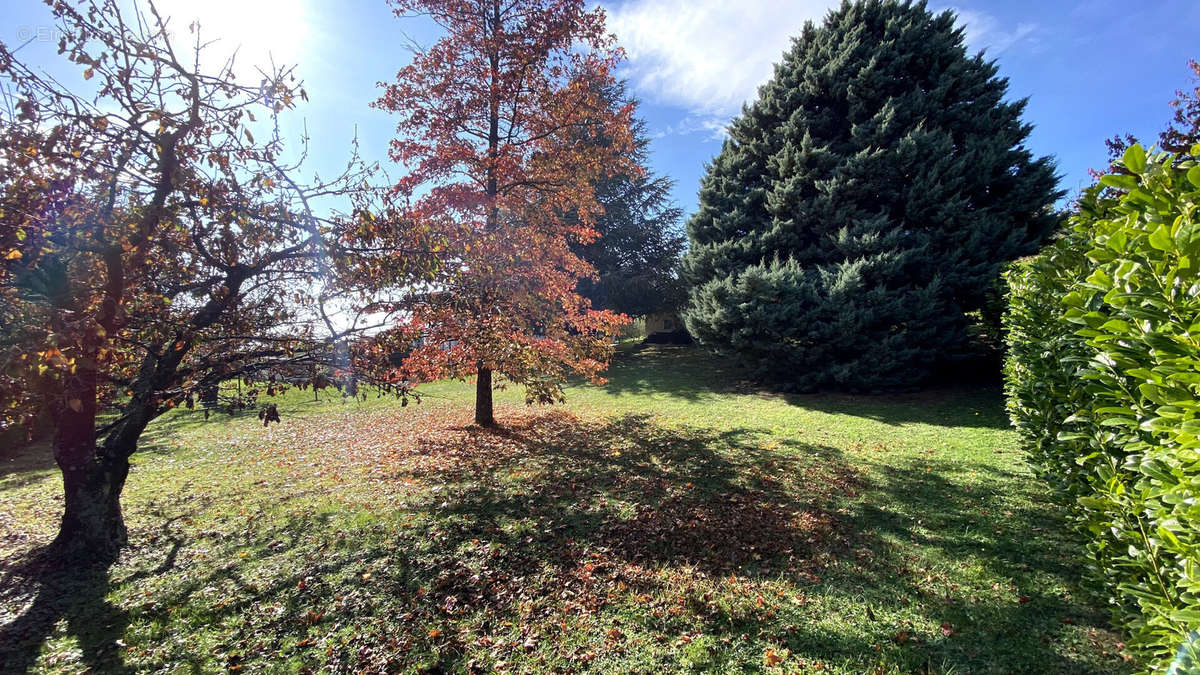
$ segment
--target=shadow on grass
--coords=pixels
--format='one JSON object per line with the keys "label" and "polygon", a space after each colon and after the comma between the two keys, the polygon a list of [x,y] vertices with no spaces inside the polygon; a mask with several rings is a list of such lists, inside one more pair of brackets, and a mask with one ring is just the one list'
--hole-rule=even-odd
{"label": "shadow on grass", "polygon": [[[501,668],[653,672],[683,668],[688,651],[669,645],[680,635],[707,636],[706,668],[735,671],[761,664],[765,646],[784,645],[796,655],[866,671],[880,663],[908,672],[1099,672],[1120,670],[1072,653],[1059,640],[1065,614],[1090,627],[1099,620],[1066,598],[1029,590],[1073,581],[1072,551],[1045,533],[1057,524],[1032,497],[1015,509],[999,490],[1014,478],[996,473],[973,483],[957,480],[969,466],[910,464],[886,469],[868,482],[836,448],[784,442],[751,432],[667,427],[642,414],[591,422],[554,412],[519,416],[508,429],[447,428],[379,458],[375,492],[381,502],[370,508],[298,497],[304,486],[259,494],[225,495],[201,505],[207,516],[174,521],[123,559],[111,585],[134,599],[123,612],[107,604],[108,576],[98,577],[70,603],[60,583],[2,634],[20,637],[27,660],[61,616],[80,639],[84,662],[102,673],[121,666],[105,650],[132,620],[139,628],[137,667],[154,670],[184,664],[201,671],[261,663],[281,670],[477,672]],[[1011,577],[1031,601],[971,596],[979,590],[930,585],[923,556],[979,564],[988,582]],[[954,634],[928,633],[897,646],[897,616],[953,625]],[[790,599],[808,597],[817,611]],[[1006,518],[1021,527],[998,528]]]}
{"label": "shadow on grass", "polygon": [[[206,426],[216,429],[233,421],[254,419],[257,415],[256,410],[240,410],[230,414],[224,411],[211,411],[209,417],[205,418],[203,410],[198,408],[193,410],[184,409],[169,412],[153,421],[139,441],[138,453],[133,454],[132,463],[136,466],[140,459],[150,454],[167,455],[177,449],[169,441]],[[33,443],[18,445],[6,450],[0,458],[0,480],[7,488],[22,486],[58,477],[58,471],[50,440],[40,440]]]}
{"label": "shadow on grass", "polygon": [[784,399],[794,406],[823,413],[865,418],[891,425],[920,424],[956,428],[1009,429],[1011,425],[1005,413],[1003,391],[997,386],[976,386],[972,385],[934,388],[919,392],[899,394],[860,395],[836,394],[785,395]]}
{"label": "shadow on grass", "polygon": [[754,391],[753,385],[747,381],[744,373],[729,359],[721,357],[700,346],[658,345],[637,344],[619,349],[614,355],[604,376],[608,379],[605,390],[618,395],[643,395],[664,394],[692,402],[700,402],[717,396]]}
{"label": "shadow on grass", "polygon": [[832,393],[808,394],[786,394],[772,391],[769,386],[752,383],[731,359],[714,354],[699,346],[639,345],[618,351],[605,375],[609,379],[604,389],[616,395],[664,395],[693,403],[714,402],[726,395],[749,394],[779,399],[799,408],[832,414],[866,418],[893,425],[918,423],[938,426],[1005,429],[1009,427],[1000,386],[994,383],[933,386],[921,392],[871,395]]}
{"label": "shadow on grass", "polygon": [[65,621],[66,633],[77,639],[80,661],[91,671],[101,673],[131,673],[122,661],[120,641],[129,623],[128,614],[109,603],[107,597],[111,589],[107,565],[90,561],[63,562],[47,559],[41,551],[36,551],[4,571],[4,592],[0,596],[12,608],[23,599],[29,603],[24,611],[12,621],[0,627],[0,672],[15,673],[31,672],[37,661],[43,644],[54,632],[59,621]]}
{"label": "shadow on grass", "polygon": [[17,486],[40,480],[40,477],[34,477],[26,474],[39,474],[57,468],[50,443],[44,440],[24,445],[9,448],[0,459],[0,481],[4,482],[6,486]]}
{"label": "shadow on grass", "polygon": [[[538,565],[544,545],[577,552],[601,553],[637,565],[684,565],[715,575],[756,571],[768,573],[803,565],[814,549],[825,549],[841,532],[828,508],[838,493],[858,481],[831,447],[805,446],[803,453],[783,453],[763,447],[752,432],[666,428],[647,415],[626,415],[601,423],[582,422],[567,413],[550,413],[506,430],[463,429],[466,440],[426,441],[415,450],[416,457],[433,459],[394,474],[396,479],[435,479],[449,488],[429,505],[429,515],[450,516],[464,541],[484,533],[510,551],[525,550],[528,559],[516,567]],[[533,527],[532,537],[521,527],[504,527],[518,521]]]}
{"label": "shadow on grass", "polygon": [[[834,601],[860,596],[877,607],[913,603],[918,617],[953,626],[951,635],[929,633],[899,648],[892,657],[907,669],[934,672],[1111,672],[1112,665],[1075,657],[1053,638],[1074,623],[1103,627],[1105,618],[1062,597],[1041,595],[1031,588],[1076,586],[1080,551],[1052,534],[1064,528],[1051,507],[1037,503],[1035,489],[1016,507],[998,489],[1014,486],[1015,475],[995,471],[980,483],[958,480],[973,468],[949,462],[886,469],[876,485],[856,473],[837,449],[794,442],[766,448],[752,432],[663,428],[647,416],[630,415],[596,425],[545,415],[534,424],[494,434],[477,430],[466,454],[449,444],[427,444],[418,451],[438,459],[433,468],[420,464],[401,478],[436,478],[450,487],[428,511],[449,517],[454,526],[443,532],[448,550],[486,538],[515,579],[524,579],[551,564],[554,582],[604,605],[605,584],[580,578],[580,567],[603,570],[645,597],[660,598],[670,587],[691,588],[692,610],[672,619],[668,602],[641,617],[645,630],[673,634],[703,633],[721,643],[773,632],[798,654],[836,662],[867,659],[906,627],[886,624],[854,628],[855,616],[839,629],[814,625],[813,617],[787,606],[771,621],[746,606],[716,606],[704,599],[726,577],[812,589],[808,594]],[[914,561],[920,554],[981,565],[988,580],[1011,579],[1032,598],[979,599],[963,587],[931,589]],[[506,450],[482,454],[490,434],[516,442]],[[486,594],[485,588],[470,588],[466,569],[460,580],[470,593]],[[742,655],[729,654],[725,666],[743,666]],[[668,578],[642,573],[668,569]]]}
{"label": "shadow on grass", "polygon": [[[877,471],[862,498],[851,505],[850,522],[865,536],[871,567],[881,573],[859,577],[842,575],[831,583],[857,589],[864,604],[893,607],[900,597],[935,624],[942,623],[951,633],[922,635],[923,643],[908,648],[920,657],[910,660],[913,668],[923,664],[927,672],[984,672],[1097,673],[1132,672],[1138,669],[1118,656],[1120,637],[1108,631],[1106,612],[1085,602],[1080,586],[1084,551],[1056,505],[1050,503],[1031,477],[976,463],[927,459],[906,461]],[[959,575],[946,570],[956,566],[980,570]],[[899,626],[879,635],[880,640],[893,639]]]}

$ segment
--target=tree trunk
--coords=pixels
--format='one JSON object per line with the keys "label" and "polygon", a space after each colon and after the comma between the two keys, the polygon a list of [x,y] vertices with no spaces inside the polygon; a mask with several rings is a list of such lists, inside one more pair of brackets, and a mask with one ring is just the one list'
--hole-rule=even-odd
{"label": "tree trunk", "polygon": [[60,405],[55,412],[56,432],[53,444],[54,455],[63,477],[64,493],[64,512],[59,532],[51,547],[51,553],[65,557],[84,556],[90,559],[107,562],[115,560],[121,547],[127,542],[127,534],[121,511],[120,497],[129,469],[127,454],[114,453],[97,447],[95,422],[97,411],[95,372],[82,371],[69,381],[65,390],[65,405]]}
{"label": "tree trunk", "polygon": [[64,512],[59,532],[51,547],[55,554],[67,557],[82,556],[106,562],[114,562],[127,541],[127,532],[121,509],[120,497],[129,469],[128,461],[124,459],[105,459],[94,457],[81,466],[63,467],[64,491]]}
{"label": "tree trunk", "polygon": [[[489,235],[497,230],[499,222],[499,211],[496,201],[499,194],[499,184],[497,173],[498,151],[501,139],[499,126],[500,118],[499,78],[501,33],[501,4],[499,0],[492,0],[489,30],[494,41],[488,50],[490,70],[488,152],[485,192],[487,211],[485,230]],[[476,424],[486,427],[495,427],[493,408],[492,371],[480,360],[477,365],[477,377],[475,419]],[[486,309],[489,305],[486,288],[480,297],[480,309]]]}
{"label": "tree trunk", "polygon": [[495,426],[493,409],[492,370],[480,366],[478,370],[476,393],[475,420],[476,424],[487,427]]}

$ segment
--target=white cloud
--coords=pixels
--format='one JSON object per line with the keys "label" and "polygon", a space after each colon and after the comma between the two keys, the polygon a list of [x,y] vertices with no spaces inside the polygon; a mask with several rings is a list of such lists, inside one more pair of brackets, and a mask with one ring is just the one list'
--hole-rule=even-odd
{"label": "white cloud", "polygon": [[[821,21],[836,0],[754,0],[745,4],[723,0],[627,0],[609,10],[609,26],[629,55],[626,73],[639,95],[654,102],[675,105],[690,111],[687,118],[661,132],[665,134],[705,133],[720,137],[726,123],[772,74],[772,69],[807,20]],[[954,8],[964,29],[971,50],[986,49],[992,57],[1037,33],[1037,23],[1020,23],[1010,28],[987,12]]]}
{"label": "white cloud", "polygon": [[958,16],[958,23],[965,28],[965,34],[968,45],[972,50],[986,50],[989,57],[995,57],[1021,41],[1031,39],[1039,29],[1039,24],[1032,22],[1022,22],[1013,27],[1006,27],[994,16],[987,13],[973,10],[950,7]]}
{"label": "white cloud", "polygon": [[653,135],[657,138],[675,135],[686,135],[694,133],[703,132],[709,140],[721,140],[725,135],[729,117],[725,115],[715,114],[690,114],[676,123],[668,125],[669,126]]}
{"label": "white cloud", "polygon": [[610,27],[629,54],[628,75],[640,94],[658,102],[678,105],[696,113],[701,119],[731,115],[740,109],[742,103],[755,95],[757,87],[771,75],[773,64],[778,61],[806,20],[822,18],[833,2],[829,0],[762,0],[740,3],[723,0],[629,0],[610,11]]}

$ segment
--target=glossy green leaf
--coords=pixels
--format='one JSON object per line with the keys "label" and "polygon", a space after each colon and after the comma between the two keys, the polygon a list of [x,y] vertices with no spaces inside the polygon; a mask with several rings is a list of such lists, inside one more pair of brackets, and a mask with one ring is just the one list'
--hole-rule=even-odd
{"label": "glossy green leaf", "polygon": [[1134,144],[1125,150],[1122,161],[1126,168],[1134,172],[1139,174],[1145,171],[1146,167],[1146,155],[1144,150],[1140,144]]}

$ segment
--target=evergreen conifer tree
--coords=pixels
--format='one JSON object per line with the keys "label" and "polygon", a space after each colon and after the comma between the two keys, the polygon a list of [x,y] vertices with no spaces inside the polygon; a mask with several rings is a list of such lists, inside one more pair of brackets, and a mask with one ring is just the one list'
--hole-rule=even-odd
{"label": "evergreen conifer tree", "polygon": [[[686,299],[686,290],[680,276],[680,262],[686,241],[681,226],[682,212],[671,199],[674,182],[668,177],[654,174],[649,165],[649,134],[645,121],[635,115],[638,102],[629,95],[625,81],[614,81],[603,88],[603,97],[614,111],[630,106],[636,108],[632,121],[632,143],[629,154],[634,171],[621,171],[601,178],[593,184],[596,200],[604,209],[591,226],[600,235],[589,243],[573,243],[572,250],[595,268],[596,277],[579,280],[578,292],[589,299],[594,309],[607,309],[633,316],[680,310]],[[596,138],[593,142],[607,144],[610,139]]]}
{"label": "evergreen conifer tree", "polygon": [[970,57],[952,11],[932,15],[923,3],[870,0],[844,3],[819,26],[808,23],[752,103],[729,125],[729,136],[701,184],[699,209],[686,226],[691,244],[683,265],[691,290],[685,317],[689,330],[703,342],[741,355],[764,376],[775,376],[800,389],[832,387],[866,391],[916,387],[942,358],[955,352],[965,340],[966,312],[980,308],[1003,263],[1035,251],[1055,226],[1051,206],[1061,194],[1050,158],[1034,158],[1023,145],[1032,128],[1020,120],[1026,101],[1006,101],[1007,83],[982,53]]}

